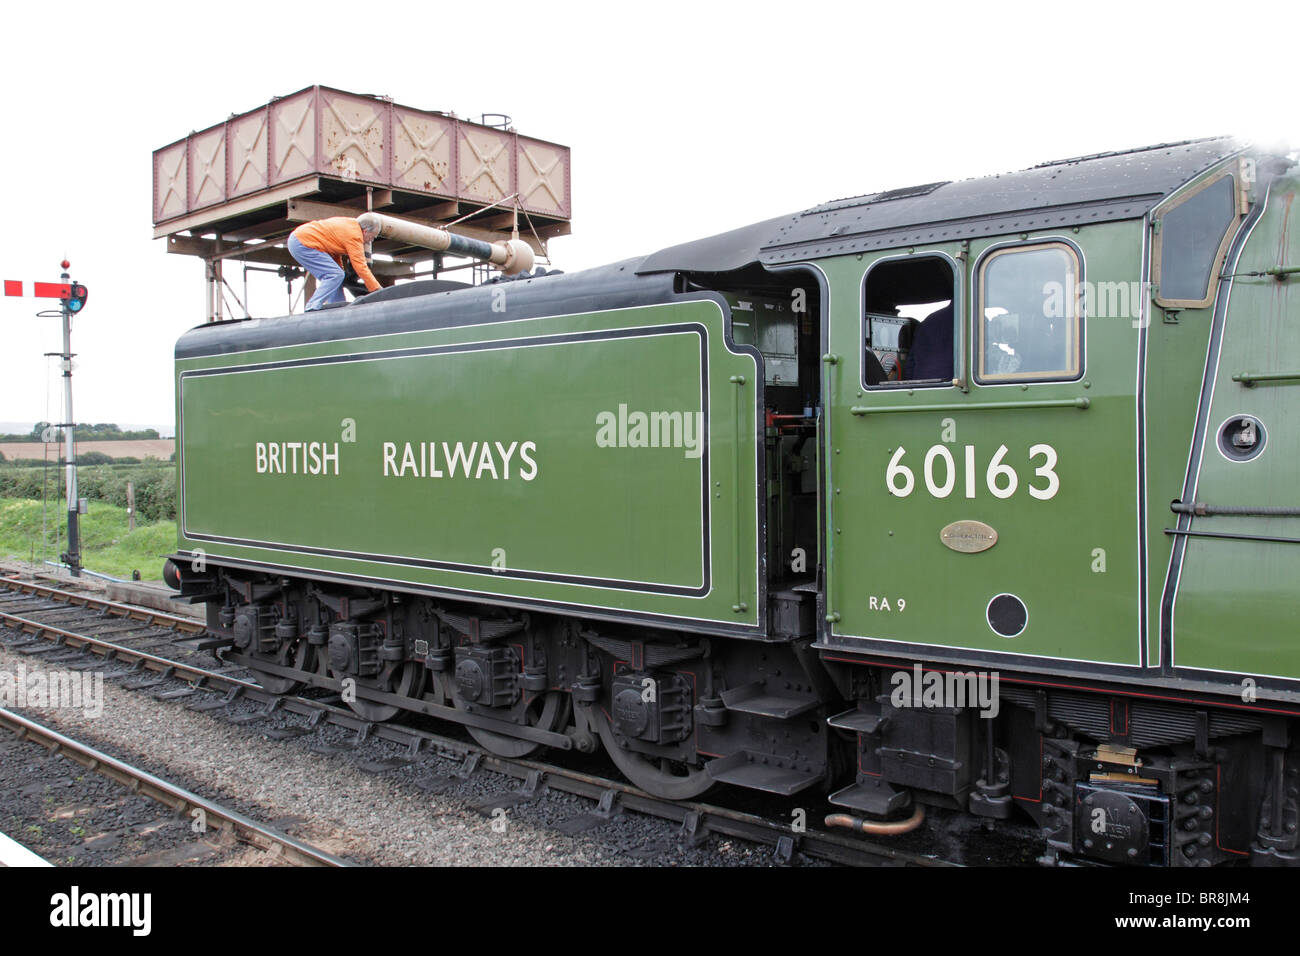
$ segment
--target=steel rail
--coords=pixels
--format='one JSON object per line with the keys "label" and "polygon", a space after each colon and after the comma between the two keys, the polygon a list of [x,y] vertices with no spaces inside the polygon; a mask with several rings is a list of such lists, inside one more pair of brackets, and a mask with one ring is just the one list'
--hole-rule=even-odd
{"label": "steel rail", "polygon": [[[464,713],[453,708],[427,701],[410,699],[360,686],[358,693],[368,699],[401,706],[410,711],[516,736],[562,750],[573,748],[573,740],[566,735],[510,724],[480,715]],[[53,635],[57,642],[76,648],[88,643],[92,650],[113,650],[113,657],[130,659],[151,670],[159,671],[172,667],[188,672],[188,676],[212,673],[138,651],[88,635],[82,635],[59,627],[54,623],[26,618],[0,609],[0,620],[26,633],[42,632]],[[250,668],[281,676],[296,677],[296,671],[232,652],[226,659]],[[311,674],[303,678],[303,682],[322,689],[339,692],[344,688],[341,680]],[[174,623],[179,621],[187,631],[203,631],[203,625],[162,614],[163,622],[154,626],[175,628]],[[96,599],[78,606],[103,610],[127,606]],[[49,596],[53,590],[39,585],[43,596]],[[166,676],[179,676],[186,680],[187,674],[174,674],[169,672]],[[258,686],[244,682],[246,690]]]}
{"label": "steel rail", "polygon": [[202,812],[205,822],[217,820],[218,829],[228,827],[237,839],[277,855],[297,865],[343,867],[351,863],[200,796],[7,709],[0,708],[0,726],[12,732],[20,739],[34,742],[91,770],[125,785],[130,790],[165,805],[179,815],[190,816],[197,810]]}
{"label": "steel rail", "polygon": [[199,633],[206,629],[204,622],[192,617],[176,615],[95,597],[83,592],[72,592],[49,586],[10,577],[0,577],[0,587],[10,591],[39,596],[65,604],[101,610],[116,616],[125,617],[145,623],[188,633]]}
{"label": "steel rail", "polygon": [[[404,725],[369,721],[350,710],[323,701],[269,693],[257,684],[111,642],[0,611],[0,622],[27,633],[40,634],[57,643],[77,648],[188,683],[196,689],[212,692],[226,691],[226,704],[242,699],[266,704],[265,717],[281,710],[308,718],[311,729],[324,722],[357,732],[359,744],[371,736],[406,746],[412,759],[423,750],[451,760],[472,760],[477,765],[523,781],[600,801],[616,802],[620,807],[680,824],[684,836],[700,837],[709,833],[775,846],[783,856],[797,850],[813,857],[848,865],[903,864],[921,866],[948,866],[954,864],[921,854],[808,827],[804,832],[795,832],[789,824],[711,804],[660,799],[624,782],[596,776],[549,763],[502,757],[461,741]],[[70,594],[36,584],[44,598]],[[32,585],[0,578],[0,588],[15,584]],[[93,606],[118,606],[111,602],[92,600]]]}

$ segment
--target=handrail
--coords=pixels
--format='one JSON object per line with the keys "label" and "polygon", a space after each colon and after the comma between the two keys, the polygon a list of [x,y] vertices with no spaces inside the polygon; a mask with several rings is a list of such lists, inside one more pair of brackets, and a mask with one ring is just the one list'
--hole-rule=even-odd
{"label": "handrail", "polygon": [[1283,517],[1300,517],[1300,508],[1275,506],[1228,506],[1212,505],[1202,502],[1188,504],[1175,500],[1169,505],[1173,513],[1194,515],[1198,517],[1221,516]]}
{"label": "handrail", "polygon": [[958,403],[931,405],[852,406],[850,410],[851,414],[858,416],[888,412],[933,412],[1041,408],[1075,408],[1084,410],[1090,407],[1091,401],[1087,396],[1072,399]]}
{"label": "handrail", "polygon": [[1232,381],[1240,383],[1244,386],[1249,388],[1261,383],[1289,383],[1300,384],[1300,371],[1294,372],[1263,373],[1249,372],[1240,372],[1232,376]]}
{"label": "handrail", "polygon": [[740,560],[740,529],[743,510],[741,488],[741,458],[744,444],[740,439],[746,432],[742,426],[743,412],[747,405],[741,401],[740,390],[746,385],[746,377],[742,375],[731,375],[728,381],[737,387],[732,389],[733,405],[733,418],[736,429],[736,453],[733,464],[733,492],[735,507],[735,513],[733,517],[733,553],[736,557],[736,603],[732,605],[732,612],[738,614],[748,612],[747,603],[743,600],[745,585],[744,580],[745,562]]}

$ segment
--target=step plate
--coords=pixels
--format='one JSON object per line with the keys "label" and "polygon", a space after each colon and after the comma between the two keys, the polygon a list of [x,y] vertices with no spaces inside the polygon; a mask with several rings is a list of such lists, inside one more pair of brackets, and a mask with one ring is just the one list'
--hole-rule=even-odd
{"label": "step plate", "polygon": [[763,764],[756,761],[756,755],[742,750],[725,758],[712,761],[706,767],[709,776],[719,782],[786,796],[795,794],[821,781],[825,775],[782,768],[771,763]]}
{"label": "step plate", "polygon": [[720,693],[724,704],[728,710],[785,720],[814,709],[819,705],[819,701],[813,697],[800,695],[784,695],[767,692],[762,684],[755,683]]}
{"label": "step plate", "polygon": [[829,802],[835,805],[857,810],[882,817],[906,805],[909,795],[906,791],[897,791],[884,782],[880,786],[858,783],[835,792],[828,797]]}
{"label": "step plate", "polygon": [[828,718],[827,722],[829,726],[852,731],[858,733],[872,734],[877,732],[888,719],[878,714],[873,714],[854,709]]}

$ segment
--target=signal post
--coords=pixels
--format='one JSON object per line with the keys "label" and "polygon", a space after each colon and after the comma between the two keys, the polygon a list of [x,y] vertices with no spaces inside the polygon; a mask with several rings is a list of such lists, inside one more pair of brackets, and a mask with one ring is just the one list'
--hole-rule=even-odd
{"label": "signal post", "polygon": [[80,574],[79,521],[80,503],[78,495],[74,437],[75,423],[73,412],[71,377],[72,373],[72,355],[70,341],[72,316],[80,311],[85,303],[87,291],[84,285],[69,282],[69,260],[63,260],[61,264],[64,271],[61,275],[65,294],[60,296],[61,304],[63,335],[63,349],[61,360],[64,383],[65,421],[63,425],[65,441],[65,459],[68,517],[68,547],[66,553],[60,555],[60,559],[68,566],[72,575],[77,578]]}

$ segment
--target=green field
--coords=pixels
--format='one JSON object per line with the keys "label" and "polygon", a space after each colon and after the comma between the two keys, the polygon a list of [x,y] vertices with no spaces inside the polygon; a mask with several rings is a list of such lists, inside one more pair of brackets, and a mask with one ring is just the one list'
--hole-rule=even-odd
{"label": "green field", "polygon": [[[174,551],[176,544],[176,526],[174,521],[162,521],[146,525],[138,524],[134,531],[128,532],[126,509],[92,499],[88,504],[89,514],[81,516],[82,565],[89,570],[129,579],[133,570],[139,570],[143,579],[151,580],[160,578],[164,554]],[[58,560],[58,556],[66,547],[66,514],[61,501],[52,502],[45,512],[45,538],[42,540],[43,504],[37,499],[0,499],[0,558],[28,561]]]}

